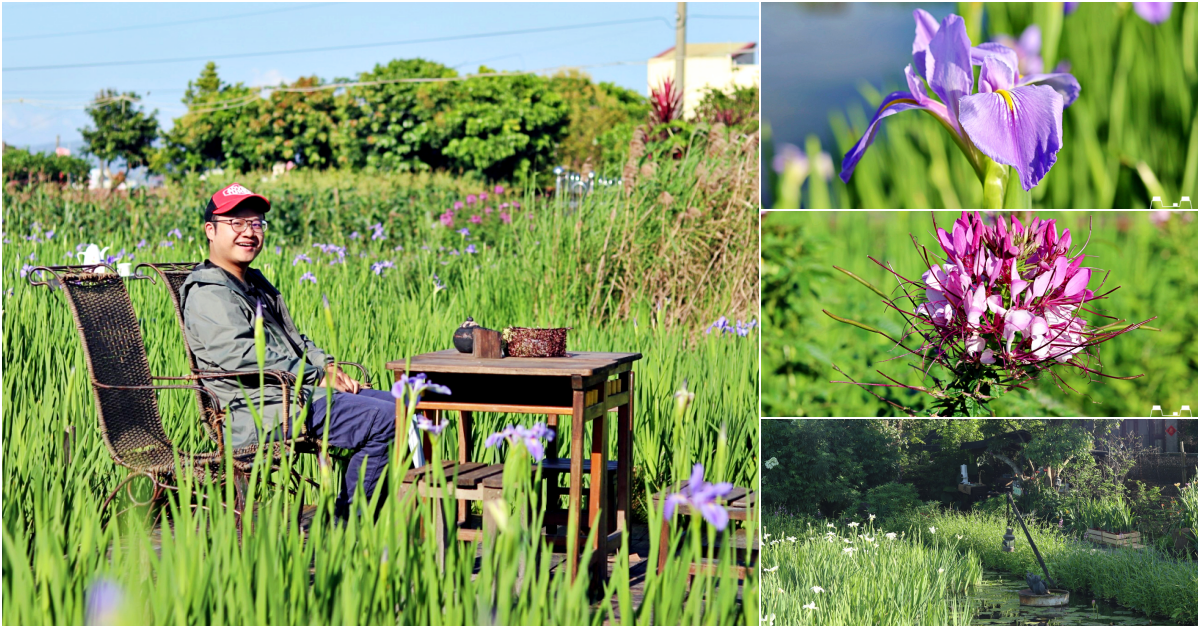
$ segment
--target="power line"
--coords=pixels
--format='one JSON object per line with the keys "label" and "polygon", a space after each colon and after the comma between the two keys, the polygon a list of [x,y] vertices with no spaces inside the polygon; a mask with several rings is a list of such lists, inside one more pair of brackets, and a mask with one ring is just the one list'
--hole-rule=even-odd
{"label": "power line", "polygon": [[[451,77],[382,79],[370,81],[340,82],[303,87],[248,86],[249,93],[201,108],[189,108],[184,111],[188,114],[197,114],[236,109],[247,106],[264,97],[262,92],[306,93],[355,87],[360,87],[402,83],[427,83],[450,82],[475,79],[539,74],[570,69],[586,69],[630,65],[645,65],[648,60],[634,60],[593,64],[556,66],[527,71],[511,72],[497,72]],[[93,105],[122,100],[128,100],[146,105],[154,105],[155,103],[120,96],[105,100],[76,103],[19,98],[4,100],[4,103],[23,104],[53,109],[83,109]],[[175,105],[157,104],[161,107],[182,109]]]}
{"label": "power line", "polygon": [[662,17],[652,17],[559,26],[501,31],[399,41],[321,47],[317,48],[254,52],[167,59],[152,59],[106,62],[3,68],[4,72],[120,66],[160,64],[238,58],[321,52],[389,46],[432,43],[478,38],[482,38],[529,34],[553,31],[569,30],[654,21],[661,21],[669,27],[673,27],[667,19]]}
{"label": "power line", "polygon": [[3,38],[6,42],[61,37],[98,34],[167,26],[176,26],[262,15],[293,11],[331,5],[336,3],[305,3],[301,5],[233,15],[203,18],[187,20],[128,26],[91,30],[7,37]]}

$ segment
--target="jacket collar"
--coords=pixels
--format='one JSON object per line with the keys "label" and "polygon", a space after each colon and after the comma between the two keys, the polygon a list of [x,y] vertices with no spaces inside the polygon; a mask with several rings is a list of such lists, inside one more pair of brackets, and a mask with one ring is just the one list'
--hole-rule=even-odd
{"label": "jacket collar", "polygon": [[197,265],[191,273],[190,281],[203,284],[214,284],[226,286],[248,300],[252,300],[248,289],[252,287],[264,292],[273,298],[277,296],[278,292],[258,269],[252,268],[247,269],[245,284],[226,270],[215,264],[209,259],[205,259],[202,263]]}

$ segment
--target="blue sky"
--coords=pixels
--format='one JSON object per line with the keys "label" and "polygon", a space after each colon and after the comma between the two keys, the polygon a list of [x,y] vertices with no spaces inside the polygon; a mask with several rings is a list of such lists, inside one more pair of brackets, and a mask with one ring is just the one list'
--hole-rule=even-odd
{"label": "blue sky", "polygon": [[[641,19],[645,22],[428,43],[216,60],[222,80],[258,86],[315,74],[324,79],[349,78],[391,59],[422,57],[471,73],[481,65],[507,71],[644,61],[674,45],[675,2],[653,3],[239,3],[91,3],[3,3],[3,139],[13,145],[52,149],[57,134],[72,149],[82,141],[78,129],[90,121],[81,106],[105,87],[142,94],[147,109],[158,108],[160,124],[166,127],[185,110],[180,101],[188,81],[197,77],[205,61],[45,70],[13,71],[9,69],[36,66],[194,57],[410,40]],[[689,3],[688,42],[759,41],[759,20],[720,16],[757,17],[758,2]],[[645,63],[584,69],[595,78],[647,93]],[[41,101],[39,106],[10,102],[17,98]]]}

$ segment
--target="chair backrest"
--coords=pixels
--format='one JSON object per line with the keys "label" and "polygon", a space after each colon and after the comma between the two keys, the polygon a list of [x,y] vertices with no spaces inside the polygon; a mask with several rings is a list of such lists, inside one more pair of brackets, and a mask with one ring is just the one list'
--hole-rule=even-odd
{"label": "chair backrest", "polygon": [[163,427],[155,390],[148,388],[137,390],[117,390],[100,387],[96,383],[112,386],[151,386],[152,382],[145,348],[139,324],[123,279],[115,273],[70,273],[59,276],[80,336],[96,402],[101,432],[108,450],[119,463],[136,469],[150,465],[149,450],[170,449],[172,445]]}
{"label": "chair backrest", "polygon": [[[173,263],[147,263],[139,264],[138,269],[144,266],[151,268],[166,282],[188,358],[190,368],[193,374],[199,371],[198,365],[193,351],[188,343],[183,312],[183,303],[181,288],[198,263],[194,262],[175,262]],[[210,397],[197,390],[196,395],[197,401],[202,417],[219,415],[220,408],[214,407]],[[201,421],[208,435],[215,443],[218,439],[218,434],[207,421]],[[196,382],[202,386],[203,382]]]}

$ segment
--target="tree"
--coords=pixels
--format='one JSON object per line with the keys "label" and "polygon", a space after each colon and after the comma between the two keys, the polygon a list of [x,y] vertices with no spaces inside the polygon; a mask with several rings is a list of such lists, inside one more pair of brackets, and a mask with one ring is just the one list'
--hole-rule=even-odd
{"label": "tree", "polygon": [[98,93],[92,104],[85,110],[91,118],[95,128],[87,127],[80,129],[86,144],[84,152],[95,156],[101,160],[101,166],[106,169],[107,163],[122,158],[126,164],[124,175],[131,168],[147,164],[152,154],[152,145],[159,135],[156,109],[147,115],[142,108],[134,106],[141,98],[134,92],[119,94],[114,90],[107,89]]}
{"label": "tree", "polygon": [[563,98],[568,108],[569,123],[566,135],[555,150],[557,164],[581,172],[590,164],[591,169],[603,173],[607,170],[617,172],[625,160],[634,127],[644,122],[650,109],[649,102],[638,93],[606,82],[594,83],[588,75],[577,70],[557,73],[550,80],[552,89]]}
{"label": "tree", "polygon": [[248,112],[243,110],[262,101],[257,92],[238,83],[232,85],[223,83],[218,74],[216,64],[210,61],[206,64],[196,81],[190,81],[182,101],[190,110],[180,118],[176,119],[172,128],[165,136],[164,159],[187,171],[218,167],[240,168],[249,159],[237,153],[235,137],[240,121]]}

